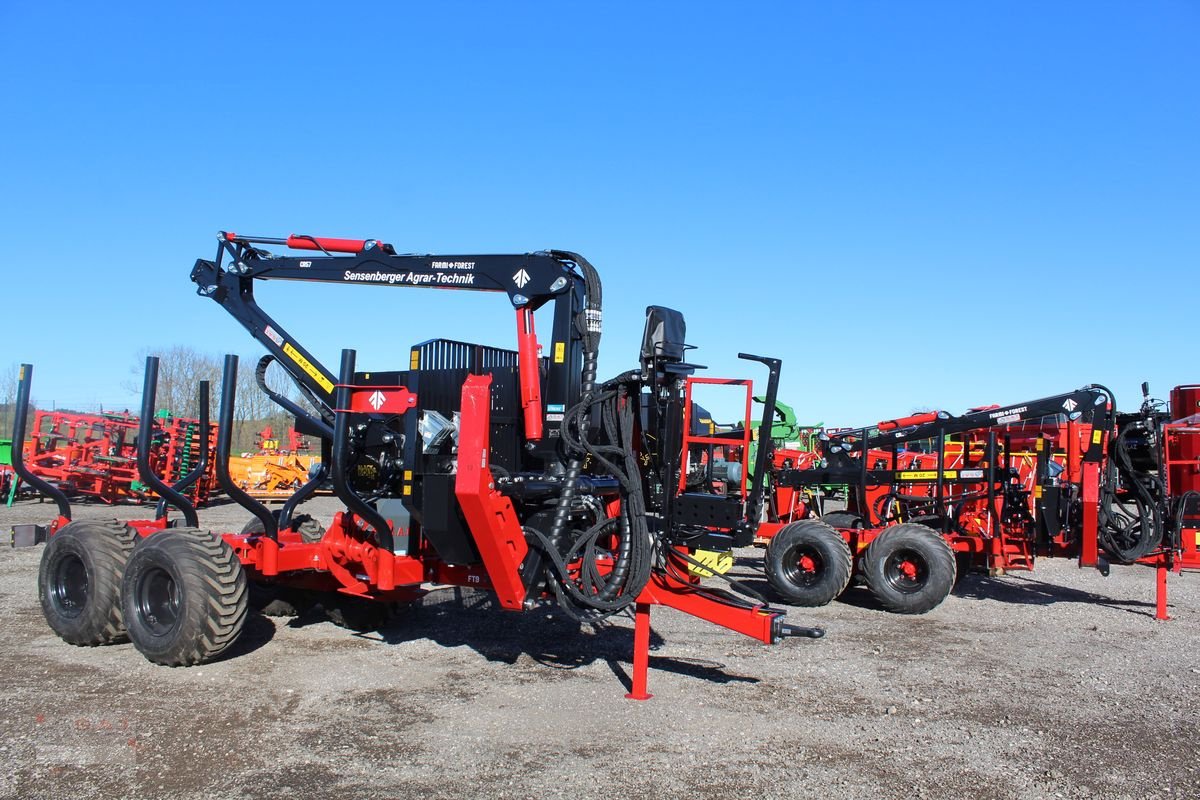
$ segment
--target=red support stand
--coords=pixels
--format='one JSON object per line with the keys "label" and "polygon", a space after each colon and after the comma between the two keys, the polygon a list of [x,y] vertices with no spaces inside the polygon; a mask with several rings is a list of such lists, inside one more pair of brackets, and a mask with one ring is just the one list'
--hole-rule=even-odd
{"label": "red support stand", "polygon": [[1164,560],[1160,560],[1159,564],[1156,567],[1157,578],[1156,585],[1156,609],[1155,620],[1168,621],[1172,619],[1167,610],[1167,575],[1168,569]]}
{"label": "red support stand", "polygon": [[648,700],[653,696],[647,691],[650,632],[650,615],[651,605],[639,602],[636,606],[634,641],[632,686],[630,692],[625,695],[626,699],[639,700]]}

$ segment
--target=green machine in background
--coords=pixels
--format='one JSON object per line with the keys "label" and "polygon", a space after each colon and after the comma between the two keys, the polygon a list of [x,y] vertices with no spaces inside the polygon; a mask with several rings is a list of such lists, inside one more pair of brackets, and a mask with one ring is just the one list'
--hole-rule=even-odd
{"label": "green machine in background", "polygon": [[4,498],[8,506],[12,505],[19,481],[12,469],[3,469],[3,467],[11,467],[12,443],[11,439],[0,439],[0,498]]}
{"label": "green machine in background", "polygon": [[[798,425],[796,414],[790,406],[777,401],[775,409],[775,419],[768,435],[777,448],[791,443],[790,449],[811,453],[815,447],[815,438],[822,428],[823,423],[819,422],[814,425]],[[758,434],[751,443],[749,457],[747,461],[748,469],[752,478],[752,466],[756,463],[755,458],[762,431],[760,427]],[[765,397],[755,396],[754,401],[761,404],[765,402]]]}

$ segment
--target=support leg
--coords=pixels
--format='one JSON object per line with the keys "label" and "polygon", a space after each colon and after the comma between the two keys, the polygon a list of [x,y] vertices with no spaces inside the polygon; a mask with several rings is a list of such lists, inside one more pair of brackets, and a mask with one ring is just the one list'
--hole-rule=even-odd
{"label": "support leg", "polygon": [[632,684],[631,691],[624,696],[628,699],[639,700],[648,700],[653,696],[647,692],[649,647],[650,637],[650,604],[636,603]]}
{"label": "support leg", "polygon": [[1156,611],[1155,620],[1167,621],[1171,619],[1167,609],[1167,574],[1168,570],[1165,561],[1160,561],[1156,568],[1157,577],[1156,584]]}

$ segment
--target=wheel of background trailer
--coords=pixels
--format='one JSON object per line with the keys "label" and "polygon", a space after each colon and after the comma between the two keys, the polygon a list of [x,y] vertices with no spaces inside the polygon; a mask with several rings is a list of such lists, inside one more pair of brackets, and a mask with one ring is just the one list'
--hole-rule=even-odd
{"label": "wheel of background trailer", "polygon": [[51,537],[43,552],[39,569],[38,588],[43,613],[51,629],[66,642],[80,646],[96,646],[110,643],[123,637],[125,630],[120,599],[122,576],[137,534],[124,523],[79,522],[65,525]]}
{"label": "wheel of background trailer", "polygon": [[867,548],[862,560],[862,570],[868,587],[885,608],[896,613],[919,614],[927,612],[942,602],[952,589],[956,578],[956,562],[953,550],[943,537],[934,530],[919,524],[906,523],[885,529]]}
{"label": "wheel of background trailer", "polygon": [[849,547],[841,535],[826,523],[818,520],[803,520],[785,526],[769,541],[764,559],[767,579],[772,588],[790,604],[811,607],[828,604],[845,589],[851,577],[853,560]]}
{"label": "wheel of background trailer", "polygon": [[391,619],[396,609],[396,604],[334,593],[323,603],[328,618],[337,626],[361,633],[371,632],[385,626]]}
{"label": "wheel of background trailer", "polygon": [[828,525],[834,528],[847,529],[861,529],[866,527],[865,523],[861,515],[853,512],[845,511],[837,511],[823,515],[820,519]]}
{"label": "wheel of background trailer", "polygon": [[[268,617],[296,617],[313,604],[310,593],[262,581],[250,581],[249,592],[249,603],[251,608]],[[311,516],[306,514],[295,514],[293,518],[293,527],[300,535],[303,541],[309,543],[319,542],[325,535],[326,529]],[[255,516],[241,530],[242,534],[262,533],[264,529],[263,523]],[[278,522],[281,510],[273,510],[272,514]]]}
{"label": "wheel of background trailer", "polygon": [[972,553],[955,551],[956,574],[954,584],[954,588],[958,587],[966,576],[970,573],[974,565],[974,558]]}
{"label": "wheel of background trailer", "polygon": [[[319,542],[324,537],[326,530],[320,523],[308,514],[294,514],[292,520],[293,529],[300,534],[302,541],[309,543]],[[255,517],[246,523],[241,531],[242,534],[263,533],[265,529],[261,520]],[[270,511],[278,524],[280,509]]]}
{"label": "wheel of background trailer", "polygon": [[150,661],[169,666],[189,666],[211,660],[232,645],[241,633],[248,610],[247,579],[231,547],[222,539],[209,532],[191,528],[165,530],[140,541],[130,556],[122,584],[122,604],[128,634],[136,648]]}

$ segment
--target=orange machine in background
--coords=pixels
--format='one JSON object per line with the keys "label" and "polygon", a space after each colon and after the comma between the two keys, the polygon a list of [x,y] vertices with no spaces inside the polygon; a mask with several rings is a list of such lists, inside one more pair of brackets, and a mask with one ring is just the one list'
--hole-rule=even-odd
{"label": "orange machine in background", "polygon": [[229,462],[230,475],[238,486],[258,500],[285,500],[307,481],[310,468],[320,461],[319,457],[311,454],[308,440],[291,428],[287,433],[287,447],[281,447],[281,440],[275,436],[272,427],[268,425],[256,434],[257,452],[230,457]]}

